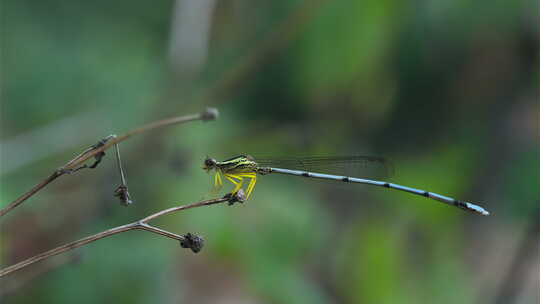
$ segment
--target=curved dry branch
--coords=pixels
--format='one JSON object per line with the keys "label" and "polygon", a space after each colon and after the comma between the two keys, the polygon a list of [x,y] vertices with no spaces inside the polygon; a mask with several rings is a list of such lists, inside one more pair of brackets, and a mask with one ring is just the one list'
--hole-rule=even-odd
{"label": "curved dry branch", "polygon": [[[0,277],[2,277],[26,267],[35,263],[59,254],[69,251],[100,239],[124,232],[137,229],[147,231],[174,239],[182,242],[186,240],[187,236],[192,236],[190,233],[185,236],[180,235],[149,225],[148,222],[164,215],[188,209],[228,202],[230,204],[239,201],[245,200],[243,191],[239,191],[233,196],[229,195],[221,198],[206,200],[193,203],[186,205],[178,206],[163,210],[135,222],[109,229],[64,245],[52,249],[0,270]],[[183,247],[190,248],[196,253],[201,248],[187,247],[181,243]]]}
{"label": "curved dry branch", "polygon": [[64,166],[56,170],[49,176],[19,197],[0,210],[0,217],[5,215],[28,199],[57,178],[78,169],[83,163],[108,149],[114,145],[127,139],[132,136],[158,128],[194,121],[199,120],[205,121],[217,119],[218,111],[212,108],[208,108],[202,113],[176,117],[157,121],[132,130],[123,135],[116,137],[112,137],[101,145],[96,145],[88,149],[71,160],[67,162]]}

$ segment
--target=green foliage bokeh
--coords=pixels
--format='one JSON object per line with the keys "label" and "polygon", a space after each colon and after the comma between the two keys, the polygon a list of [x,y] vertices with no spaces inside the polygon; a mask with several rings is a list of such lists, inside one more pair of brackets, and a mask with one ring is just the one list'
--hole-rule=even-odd
{"label": "green foliage bokeh", "polygon": [[[176,3],[170,1],[2,1],[2,165],[7,169],[14,158],[29,159],[14,169],[2,172],[1,198],[3,206],[97,139],[161,118],[198,112],[210,105],[220,109],[217,122],[191,123],[134,137],[120,145],[135,205],[123,209],[111,194],[119,179],[110,152],[99,168],[59,179],[12,213],[2,223],[0,256],[4,266],[67,242],[119,225],[169,207],[199,200],[209,195],[212,177],[200,169],[207,154],[222,160],[240,153],[288,155],[378,155],[394,160],[397,171],[391,181],[482,204],[495,215],[486,219],[414,195],[355,185],[341,185],[273,175],[260,177],[252,199],[241,205],[204,207],[161,218],[154,224],[177,233],[196,232],[207,240],[203,252],[194,256],[171,240],[139,231],[121,234],[77,249],[75,260],[26,280],[49,262],[42,262],[12,277],[25,284],[5,298],[11,303],[49,303],[150,302],[371,303],[472,303],[497,290],[503,272],[494,269],[502,257],[483,248],[506,248],[539,210],[540,163],[538,85],[540,79],[537,40],[533,31],[538,19],[529,1],[314,1],[313,8],[304,1],[253,3],[249,1],[217,2],[212,15],[206,62],[195,72],[172,67],[169,46]],[[287,31],[299,31],[294,36],[272,35],[298,9],[306,9],[307,20],[289,21]],[[208,98],[200,98],[220,83],[234,84]],[[20,148],[14,141],[31,133],[40,135]],[[63,126],[51,134],[39,133],[49,125]],[[248,57],[258,52],[265,54],[254,63]],[[52,153],[44,152],[66,142],[66,147]],[[274,45],[277,51],[263,53]],[[71,259],[69,255],[50,260]]]}

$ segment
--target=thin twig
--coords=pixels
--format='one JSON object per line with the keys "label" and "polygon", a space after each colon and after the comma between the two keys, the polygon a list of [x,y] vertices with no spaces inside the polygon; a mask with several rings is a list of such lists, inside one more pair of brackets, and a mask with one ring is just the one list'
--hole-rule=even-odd
{"label": "thin twig", "polygon": [[137,229],[140,230],[144,230],[171,238],[177,240],[182,241],[185,237],[168,231],[157,228],[148,224],[149,221],[170,213],[176,212],[188,209],[217,204],[225,202],[232,202],[236,200],[243,200],[243,192],[239,191],[235,196],[226,196],[221,198],[206,200],[186,205],[179,206],[163,210],[135,222],[109,229],[64,245],[57,247],[0,270],[0,277],[4,276],[40,261],[65,252],[69,251],[100,239],[124,232]]}
{"label": "thin twig", "polygon": [[54,172],[48,177],[28,191],[15,200],[5,207],[0,210],[0,217],[6,214],[39,191],[44,187],[53,181],[60,176],[64,174],[65,173],[58,170]]}
{"label": "thin twig", "polygon": [[34,267],[33,271],[19,274],[14,280],[5,280],[5,282],[2,282],[2,288],[0,288],[0,303],[5,303],[1,300],[3,300],[9,296],[42,276],[54,271],[58,268],[65,266],[74,265],[81,261],[81,256],[80,252],[76,252],[76,253],[64,255],[62,258],[57,258],[50,261],[50,262],[39,265],[39,267]]}
{"label": "thin twig", "polygon": [[115,191],[115,197],[116,195],[119,199],[122,205],[127,206],[131,205],[133,202],[130,195],[125,177],[124,172],[121,161],[119,149],[119,145],[115,144],[116,157],[119,174],[121,178],[121,183],[117,188]]}
{"label": "thin twig", "polygon": [[125,134],[118,137],[112,138],[102,145],[93,149],[89,149],[87,150],[68,162],[63,166],[55,171],[48,177],[25,193],[0,210],[0,217],[3,216],[11,211],[57,178],[78,168],[89,159],[102,152],[108,149],[112,146],[127,139],[132,136],[158,128],[199,120],[207,121],[216,119],[218,115],[218,110],[210,108],[201,113],[166,119],[151,123],[130,131]]}
{"label": "thin twig", "polygon": [[124,175],[124,171],[122,165],[120,155],[118,144],[115,144],[115,148],[117,163],[118,168],[120,177],[121,177],[121,185],[127,187],[127,183]]}

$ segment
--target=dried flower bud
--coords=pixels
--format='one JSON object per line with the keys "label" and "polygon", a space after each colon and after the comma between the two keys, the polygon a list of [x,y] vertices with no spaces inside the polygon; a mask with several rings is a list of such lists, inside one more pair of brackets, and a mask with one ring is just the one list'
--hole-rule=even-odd
{"label": "dried flower bud", "polygon": [[246,198],[245,191],[244,193],[243,189],[239,189],[236,193],[229,193],[224,196],[224,198],[230,199],[228,201],[228,205],[230,206],[237,202],[241,203],[245,202]]}
{"label": "dried flower bud", "polygon": [[203,238],[191,233],[186,233],[188,234],[184,235],[184,239],[179,241],[182,248],[190,248],[194,253],[198,253],[202,248],[204,245],[204,240]]}
{"label": "dried flower bud", "polygon": [[203,112],[201,114],[201,119],[204,121],[214,120],[218,118],[219,114],[218,110],[215,108],[208,108]]}
{"label": "dried flower bud", "polygon": [[114,196],[118,197],[122,205],[127,206],[128,206],[134,202],[131,199],[127,186],[123,185],[120,185],[115,191],[115,192]]}

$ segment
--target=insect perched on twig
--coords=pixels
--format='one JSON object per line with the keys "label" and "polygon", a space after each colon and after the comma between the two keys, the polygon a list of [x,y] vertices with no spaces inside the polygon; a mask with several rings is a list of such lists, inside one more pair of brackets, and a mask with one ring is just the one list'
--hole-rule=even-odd
{"label": "insect perched on twig", "polygon": [[[263,175],[275,173],[319,179],[371,185],[408,192],[435,200],[472,212],[483,215],[489,215],[489,212],[480,206],[431,192],[382,181],[372,180],[339,175],[335,175],[311,172],[306,170],[296,170],[274,167],[272,160],[257,161],[252,157],[248,155],[240,155],[220,162],[208,156],[205,160],[203,169],[207,171],[215,170],[214,181],[215,188],[221,188],[223,184],[222,176],[235,185],[231,193],[235,193],[242,188],[244,179],[250,179],[246,191],[246,199],[249,198],[256,184],[258,174]],[[343,157],[319,157],[297,158],[289,159],[287,163],[292,164],[294,163],[302,165],[299,167],[307,167],[314,164],[343,163],[365,162],[382,161],[383,159],[375,157],[357,156],[345,156]]]}

